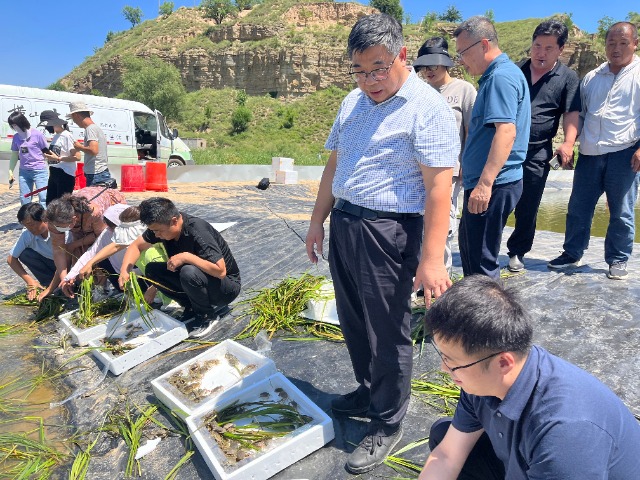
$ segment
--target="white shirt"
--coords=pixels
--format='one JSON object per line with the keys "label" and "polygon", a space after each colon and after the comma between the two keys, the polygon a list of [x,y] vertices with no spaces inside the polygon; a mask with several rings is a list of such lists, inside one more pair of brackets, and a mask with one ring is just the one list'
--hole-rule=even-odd
{"label": "white shirt", "polygon": [[[59,134],[54,135],[49,148],[54,153],[62,158],[72,156],[70,151],[73,147],[74,141],[73,135],[67,130],[64,130]],[[76,162],[61,161],[60,163],[49,165],[53,168],[60,168],[67,174],[75,177],[76,167]]]}
{"label": "white shirt", "polygon": [[583,125],[579,136],[580,146],[580,153],[587,155],[600,155],[620,151],[633,146],[640,138],[640,58],[636,54],[631,63],[625,67],[616,75],[610,72],[608,61],[586,74],[581,84],[582,111],[580,115]]}

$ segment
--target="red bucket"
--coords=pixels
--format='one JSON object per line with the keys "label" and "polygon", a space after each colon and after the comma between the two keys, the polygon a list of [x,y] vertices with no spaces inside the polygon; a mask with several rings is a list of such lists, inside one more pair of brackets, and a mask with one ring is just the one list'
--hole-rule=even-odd
{"label": "red bucket", "polygon": [[81,189],[86,187],[86,178],[84,174],[84,163],[80,162],[77,162],[77,165],[75,175],[75,181],[74,190],[76,190]]}
{"label": "red bucket", "polygon": [[121,165],[121,186],[120,190],[123,192],[143,192],[145,188],[143,165]]}
{"label": "red bucket", "polygon": [[145,186],[146,190],[162,192],[168,192],[167,177],[167,164],[160,162],[148,162],[145,164],[146,170],[146,177]]}

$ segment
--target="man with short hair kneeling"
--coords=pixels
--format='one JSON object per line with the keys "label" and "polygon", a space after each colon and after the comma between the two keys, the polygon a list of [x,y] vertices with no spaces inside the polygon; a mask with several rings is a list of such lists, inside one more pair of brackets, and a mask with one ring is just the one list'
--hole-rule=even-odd
{"label": "man with short hair kneeling", "polygon": [[141,252],[160,242],[165,246],[168,262],[151,262],[147,264],[145,274],[162,292],[182,305],[186,309],[181,319],[186,320],[195,315],[195,319],[187,324],[191,337],[201,337],[209,333],[218,322],[221,312],[227,309],[228,304],[236,298],[240,291],[241,281],[238,266],[226,242],[217,230],[204,220],[179,211],[168,198],[154,197],[140,203],[140,221],[148,227],[127,249],[121,269],[119,283],[123,287]]}
{"label": "man with short hair kneeling", "polygon": [[431,427],[430,438],[431,453],[419,478],[424,479],[530,479],[587,480],[592,479],[637,480],[640,470],[640,425],[624,404],[611,390],[590,374],[531,343],[533,331],[529,315],[513,292],[504,288],[492,279],[480,275],[468,277],[453,285],[427,312],[426,325],[433,335],[432,343],[442,361],[441,367],[463,391],[453,419],[440,419]]}

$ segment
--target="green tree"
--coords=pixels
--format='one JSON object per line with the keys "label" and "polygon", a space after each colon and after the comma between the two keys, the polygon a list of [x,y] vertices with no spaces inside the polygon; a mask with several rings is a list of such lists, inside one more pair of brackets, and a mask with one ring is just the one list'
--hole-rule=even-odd
{"label": "green tree", "polygon": [[166,17],[170,16],[173,11],[174,7],[174,2],[163,2],[159,7],[159,14],[164,18],[168,18]]}
{"label": "green tree", "polygon": [[640,27],[640,13],[631,11],[631,13],[630,11],[625,19],[631,23],[633,23],[639,27]]}
{"label": "green tree", "polygon": [[493,9],[490,9],[486,11],[484,15],[491,23],[495,24],[495,14]]}
{"label": "green tree", "polygon": [[123,93],[120,95],[124,98],[141,102],[153,109],[158,109],[166,116],[174,120],[180,119],[182,102],[186,92],[181,80],[180,73],[174,65],[167,63],[156,57],[150,58],[129,58],[125,60],[125,72],[123,76]]}
{"label": "green tree", "polygon": [[606,34],[611,25],[617,22],[611,17],[609,16],[605,16],[599,19],[597,23],[598,25],[596,34],[599,39],[604,42],[606,38]]}
{"label": "green tree", "polygon": [[235,5],[232,2],[232,0],[202,0],[201,7],[204,12],[204,17],[212,19],[219,25],[227,17],[235,15],[237,10]]}
{"label": "green tree", "polygon": [[240,106],[245,106],[248,96],[245,90],[241,89],[236,92],[236,103]]}
{"label": "green tree", "polygon": [[423,18],[421,24],[421,30],[428,34],[432,33],[434,27],[436,23],[439,15],[435,12],[428,12]]}
{"label": "green tree", "polygon": [[253,0],[235,0],[235,4],[238,11],[246,10],[250,10],[254,4]]}
{"label": "green tree", "polygon": [[59,81],[57,81],[53,83],[46,87],[46,89],[51,90],[57,91],[61,91],[66,92],[67,90],[65,86]]}
{"label": "green tree", "polygon": [[461,22],[462,20],[462,15],[460,11],[453,5],[449,5],[447,9],[444,13],[439,16],[439,19],[442,21],[454,23]]}
{"label": "green tree", "polygon": [[132,7],[127,5],[123,8],[122,12],[126,20],[132,24],[132,28],[141,23],[141,21],[143,14],[142,10],[138,7]]}
{"label": "green tree", "polygon": [[370,0],[370,6],[377,9],[381,12],[389,15],[393,17],[401,24],[403,20],[404,13],[399,0]]}
{"label": "green tree", "polygon": [[247,130],[250,122],[252,119],[252,113],[250,109],[243,105],[237,107],[235,111],[233,112],[231,120],[232,124],[232,132],[236,134],[241,133]]}

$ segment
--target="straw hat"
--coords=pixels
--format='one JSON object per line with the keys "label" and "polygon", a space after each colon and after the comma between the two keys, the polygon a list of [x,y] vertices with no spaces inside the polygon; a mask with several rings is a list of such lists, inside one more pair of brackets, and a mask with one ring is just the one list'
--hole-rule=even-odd
{"label": "straw hat", "polygon": [[70,113],[66,116],[69,120],[70,119],[72,114],[80,112],[88,112],[92,116],[94,112],[89,109],[85,102],[78,101],[80,102],[71,102],[69,106],[70,108]]}

